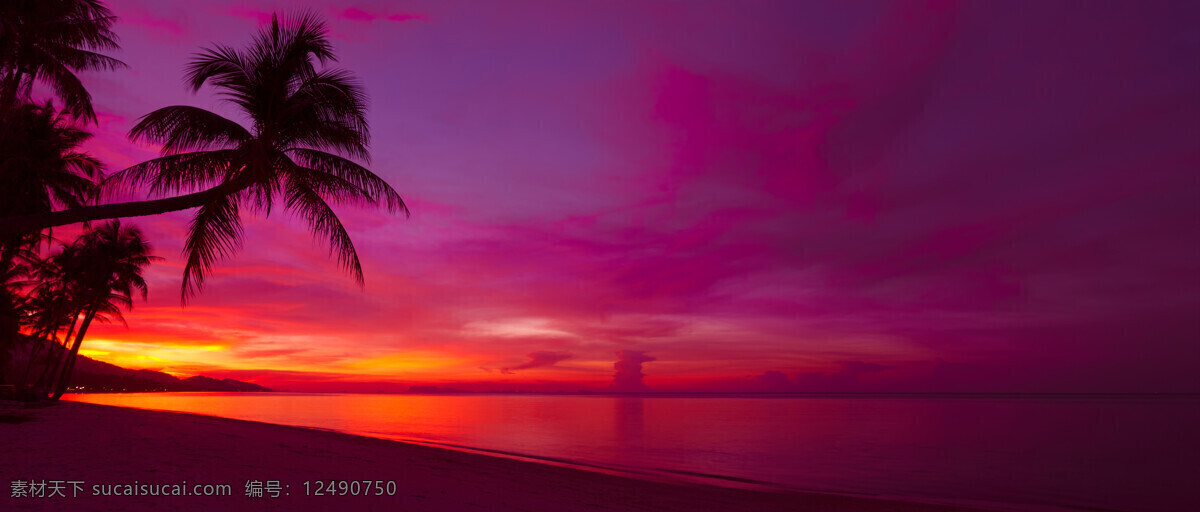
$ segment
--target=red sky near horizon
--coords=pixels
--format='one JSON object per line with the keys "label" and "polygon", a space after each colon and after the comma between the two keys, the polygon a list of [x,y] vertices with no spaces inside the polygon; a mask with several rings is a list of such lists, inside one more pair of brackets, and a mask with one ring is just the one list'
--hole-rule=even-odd
{"label": "red sky near horizon", "polygon": [[150,297],[127,314],[128,325],[93,326],[82,353],[124,366],[240,379],[297,391],[398,391],[414,384],[477,389],[574,390],[633,389],[639,382],[661,391],[1200,391],[1200,181],[1200,9],[1185,3],[1095,3],[1082,10],[1065,5],[933,2],[857,2],[832,5],[780,2],[172,1],[110,0],[128,70],[84,75],[101,117],[90,149],[114,171],[155,156],[157,148],[128,142],[125,135],[140,116],[163,106],[187,103],[234,115],[208,92],[188,93],[181,75],[192,53],[214,42],[242,48],[272,11],[310,10],[326,18],[342,66],[358,75],[370,96],[373,168],[401,193],[414,211],[410,220],[373,210],[339,208],[364,262],[367,285],[360,289],[287,213],[245,218],[247,243],[237,256],[221,262],[201,295],[181,308],[182,244],[190,212],[136,219],[165,261],[149,268]]}

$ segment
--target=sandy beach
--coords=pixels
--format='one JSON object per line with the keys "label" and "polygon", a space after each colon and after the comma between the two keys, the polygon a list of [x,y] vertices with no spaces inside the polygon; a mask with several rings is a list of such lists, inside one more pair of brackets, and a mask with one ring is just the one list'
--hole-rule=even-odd
{"label": "sandy beach", "polygon": [[[650,481],[339,433],[213,417],[73,403],[29,408],[12,402],[0,407],[0,475],[5,483],[0,509],[11,510],[314,510],[507,511],[601,511],[605,510],[688,511],[965,511],[971,508],[910,503],[865,497],[809,493],[755,491],[681,483]],[[332,494],[314,495],[332,480],[336,490],[347,480],[370,487],[372,496]],[[48,482],[41,497],[13,497],[16,481]],[[247,497],[247,487],[257,490],[263,482],[263,497]],[[166,493],[183,492],[191,495],[152,496],[152,487]],[[194,492],[225,492],[222,496],[194,496]]]}

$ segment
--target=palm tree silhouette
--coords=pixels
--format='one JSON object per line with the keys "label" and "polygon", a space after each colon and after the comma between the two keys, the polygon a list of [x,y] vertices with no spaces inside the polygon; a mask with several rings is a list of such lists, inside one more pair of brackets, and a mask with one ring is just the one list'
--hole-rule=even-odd
{"label": "palm tree silhouette", "polygon": [[[31,303],[21,291],[29,284],[30,268],[21,258],[15,258],[7,264],[0,267],[0,383],[6,383],[5,373],[8,367],[12,352],[18,346],[19,332],[31,309]],[[22,250],[20,256],[27,256],[30,251]]]}
{"label": "palm tree silhouette", "polygon": [[[74,283],[64,264],[71,256],[66,248],[44,257],[25,247],[23,257],[27,280],[23,283],[27,290],[23,296],[23,325],[30,333],[29,340],[32,345],[29,349],[25,372],[18,383],[23,391],[29,384],[30,372],[40,363],[42,370],[34,383],[36,389],[44,389],[49,378],[54,375],[65,355],[65,350],[78,325],[80,317],[79,300],[73,294]],[[59,342],[58,333],[68,325],[69,329]]]}
{"label": "palm tree silhouette", "polygon": [[151,256],[151,248],[137,227],[122,227],[120,220],[108,222],[85,233],[54,257],[64,281],[60,283],[76,307],[76,318],[82,318],[69,351],[63,353],[56,367],[50,371],[50,385],[45,387],[55,401],[65,393],[82,343],[89,327],[94,320],[108,321],[116,319],[123,322],[121,308],[132,309],[134,294],[140,294],[144,300],[147,294],[147,286],[142,274],[143,269],[158,258]]}
{"label": "palm tree silhouette", "polygon": [[[67,115],[56,111],[48,104],[22,104],[9,109],[0,125],[0,216],[51,212],[57,207],[80,207],[95,198],[98,187],[95,182],[102,174],[102,166],[98,160],[80,151],[79,147],[92,136],[75,126]],[[7,359],[6,355],[18,344],[19,322],[13,321],[25,299],[21,293],[19,280],[25,272],[23,261],[29,259],[30,250],[42,237],[38,231],[23,233],[19,232],[0,235],[0,352],[0,362]]]}
{"label": "palm tree silhouette", "polygon": [[74,72],[93,70],[112,70],[125,66],[122,62],[97,51],[118,49],[117,38],[111,27],[116,18],[99,0],[6,0],[0,3],[0,111],[12,108],[29,99],[35,79],[47,85],[64,101],[64,110],[76,118],[89,122],[96,121],[90,95]]}
{"label": "palm tree silhouette", "polygon": [[[42,258],[32,254],[28,259],[26,276],[33,278],[25,282],[30,284],[32,289],[24,295],[22,305],[22,323],[29,331],[29,343],[25,371],[17,382],[23,390],[29,382],[30,373],[41,359],[49,360],[54,356],[62,354],[61,349],[72,336],[78,323],[79,315],[74,298],[69,295],[68,282],[62,274],[62,270],[52,257]],[[61,343],[59,341],[59,332],[70,325]],[[49,365],[46,361],[42,361],[43,368],[48,369]]]}
{"label": "palm tree silhouette", "polygon": [[[96,182],[103,175],[103,165],[95,158],[79,149],[93,135],[77,126],[63,111],[56,111],[48,101],[44,104],[25,104],[14,106],[0,124],[0,216],[6,216],[52,212],[56,207],[79,208],[95,199],[98,189]],[[17,234],[26,237],[37,230]]]}
{"label": "palm tree silhouette", "polygon": [[[49,213],[57,207],[78,208],[94,199],[102,169],[100,162],[77,149],[92,135],[74,126],[71,118],[95,121],[90,95],[73,72],[87,70],[115,69],[125,64],[96,51],[117,49],[116,36],[110,29],[116,18],[97,0],[7,0],[0,3],[0,217]],[[25,246],[39,240],[40,229],[5,231],[0,237],[0,275],[6,297],[19,297],[10,282],[19,272],[15,259]],[[32,103],[30,97],[35,80],[47,85],[65,102],[65,108],[57,113],[48,101],[44,105]],[[0,323],[0,347],[15,342],[18,328],[10,320]],[[5,311],[15,311],[16,302],[3,299]]]}
{"label": "palm tree silhouette", "polygon": [[346,70],[316,67],[336,61],[324,24],[312,14],[303,14],[290,21],[275,16],[245,51],[218,44],[203,50],[187,67],[186,80],[193,92],[210,84],[251,123],[249,128],[213,112],[190,106],[168,106],[146,115],[131,129],[131,138],[162,144],[161,157],[131,167],[110,178],[113,185],[134,188],[147,185],[152,195],[175,195],[161,199],[73,208],[52,213],[0,218],[0,232],[38,229],[89,220],[150,215],[198,207],[185,244],[186,258],[182,299],[202,288],[204,277],[218,258],[230,255],[240,245],[242,234],[240,215],[246,208],[269,214],[277,198],[307,222],[314,234],[326,237],[337,260],[360,284],[363,280],[360,261],[348,234],[328,203],[383,204],[390,212],[409,210],[393,188],[358,162],[368,162],[369,130],[365,113],[365,95],[354,77]]}

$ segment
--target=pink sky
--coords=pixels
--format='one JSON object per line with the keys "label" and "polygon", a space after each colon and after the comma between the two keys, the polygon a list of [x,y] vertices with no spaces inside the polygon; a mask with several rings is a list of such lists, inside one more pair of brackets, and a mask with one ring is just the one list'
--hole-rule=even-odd
{"label": "pink sky", "polygon": [[183,68],[192,53],[211,42],[242,46],[271,12],[307,8],[326,17],[343,67],[357,73],[369,93],[374,171],[392,183],[414,210],[410,220],[371,210],[339,209],[363,259],[367,285],[360,290],[292,218],[246,218],[247,244],[237,256],[223,262],[198,298],[181,308],[182,242],[190,212],[137,220],[165,260],[149,269],[150,299],[127,314],[128,324],[93,327],[83,353],[125,366],[242,379],[282,389],[313,391],[393,391],[424,383],[469,389],[602,390],[642,383],[652,390],[979,391],[1200,391],[1200,182],[1200,29],[1196,6],[1097,2],[1084,11],[1065,5],[929,2],[896,3],[706,2],[291,2],[111,0],[128,70],[84,76],[101,116],[92,150],[114,170],[153,157],[157,148],[128,143],[124,136],[139,116],[169,104],[196,105],[234,115],[206,91],[194,96],[183,86]]}

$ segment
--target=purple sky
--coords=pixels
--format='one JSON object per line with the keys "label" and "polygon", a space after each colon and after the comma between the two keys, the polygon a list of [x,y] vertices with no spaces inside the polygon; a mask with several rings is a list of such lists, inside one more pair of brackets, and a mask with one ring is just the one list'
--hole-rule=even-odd
{"label": "purple sky", "polygon": [[270,2],[112,0],[126,71],[85,75],[102,117],[92,149],[113,171],[154,156],[158,148],[128,143],[124,135],[139,116],[166,105],[189,104],[237,115],[207,92],[193,96],[182,84],[183,67],[194,51],[213,42],[242,47],[271,11],[307,8],[328,20],[341,63],[360,77],[370,96],[374,171],[392,183],[414,209],[411,220],[369,210],[339,209],[364,260],[367,286],[360,290],[286,213],[247,221],[247,246],[221,265],[199,298],[180,309],[181,249],[188,213],[138,220],[166,261],[151,268],[151,299],[127,315],[129,325],[98,328],[83,353],[124,365],[241,378],[280,388],[311,390],[394,390],[416,383],[483,389],[634,389],[681,390],[1006,391],[1200,391],[1200,122],[1200,8],[1186,2],[1019,3],[855,2],[834,6],[792,2]]}

